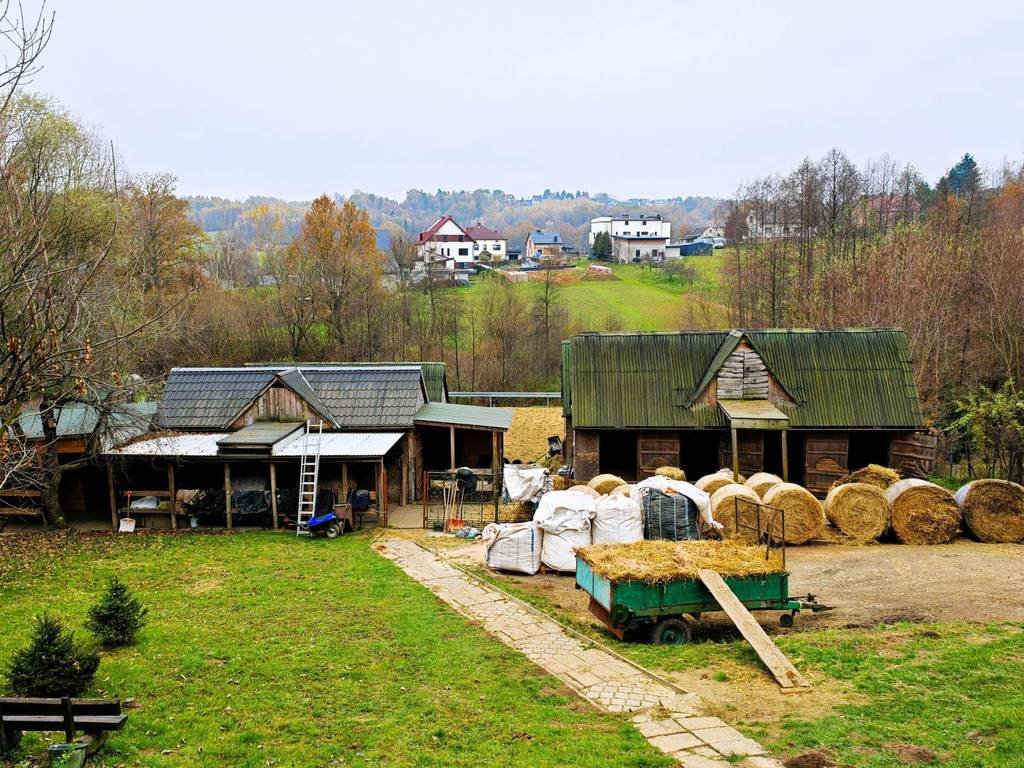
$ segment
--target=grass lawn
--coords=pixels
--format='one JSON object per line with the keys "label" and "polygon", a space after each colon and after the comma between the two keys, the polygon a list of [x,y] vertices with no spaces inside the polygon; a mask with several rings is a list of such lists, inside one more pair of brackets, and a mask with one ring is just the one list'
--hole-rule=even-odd
{"label": "grass lawn", "polygon": [[[618,642],[612,635],[559,608],[540,595],[499,577],[499,585],[583,632],[597,638],[638,663],[673,678],[675,672],[731,686],[738,696],[717,713],[781,757],[815,748],[826,748],[843,768],[894,768],[905,765],[896,755],[891,745],[909,745],[931,749],[945,768],[1004,768],[1024,765],[1024,626],[1013,624],[986,625],[962,623],[885,625],[874,628],[812,630],[779,634],[774,640],[803,673],[808,675],[821,698],[808,706],[797,693],[784,698],[775,692],[752,649],[740,639],[698,642],[685,647],[664,647]],[[760,702],[736,703],[745,693],[751,700],[764,696],[765,690],[784,701],[781,711],[771,718],[752,716]],[[486,580],[495,578],[475,568]]]}
{"label": "grass lawn", "polygon": [[[285,534],[249,534],[116,537],[0,538],[0,665],[25,642],[32,617],[46,610],[62,618],[81,636],[86,610],[100,593],[108,576],[118,573],[150,607],[149,622],[137,646],[104,655],[91,695],[138,699],[125,730],[115,734],[91,764],[102,766],[636,766],[669,765],[625,719],[600,713],[517,654],[464,620],[370,549],[368,535],[310,541]],[[32,765],[45,746],[40,737],[27,735],[12,765]]]}

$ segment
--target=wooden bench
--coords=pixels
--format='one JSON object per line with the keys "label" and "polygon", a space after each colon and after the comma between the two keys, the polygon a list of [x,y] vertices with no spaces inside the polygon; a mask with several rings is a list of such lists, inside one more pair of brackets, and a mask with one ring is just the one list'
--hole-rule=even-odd
{"label": "wooden bench", "polygon": [[120,701],[92,699],[0,697],[0,755],[18,745],[23,731],[63,731],[67,744],[74,740],[76,732],[82,732],[88,756],[94,753],[104,744],[108,731],[123,729],[128,715],[122,714]]}

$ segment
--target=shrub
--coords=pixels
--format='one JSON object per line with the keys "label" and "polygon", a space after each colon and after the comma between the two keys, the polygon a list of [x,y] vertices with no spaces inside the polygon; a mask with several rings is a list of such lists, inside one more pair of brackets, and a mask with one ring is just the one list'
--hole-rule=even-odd
{"label": "shrub", "polygon": [[8,685],[16,695],[27,696],[52,697],[59,696],[76,696],[89,687],[99,665],[99,656],[94,650],[75,643],[73,632],[65,629],[59,620],[45,614],[36,619],[31,640],[27,647],[15,652],[7,674]]}
{"label": "shrub", "polygon": [[111,578],[106,591],[98,603],[89,610],[87,627],[96,637],[104,648],[116,648],[132,644],[144,624],[147,610],[122,582],[116,576]]}

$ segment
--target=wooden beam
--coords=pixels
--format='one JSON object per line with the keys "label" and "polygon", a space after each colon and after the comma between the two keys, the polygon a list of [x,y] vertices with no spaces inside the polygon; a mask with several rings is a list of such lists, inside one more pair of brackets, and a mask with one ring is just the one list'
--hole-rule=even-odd
{"label": "wooden beam", "polygon": [[811,686],[768,636],[760,625],[729,587],[718,572],[708,569],[702,569],[697,573],[700,579],[776,679],[783,692],[792,692],[806,690]]}
{"label": "wooden beam", "polygon": [[788,446],[787,439],[787,430],[783,430],[781,433],[781,445],[782,467],[782,476],[784,482],[789,482],[789,476]]}
{"label": "wooden beam", "polygon": [[270,461],[269,470],[271,499],[272,517],[272,525],[274,530],[278,530],[279,526],[277,496],[276,464]]}
{"label": "wooden beam", "polygon": [[229,530],[233,528],[233,516],[231,498],[232,490],[230,464],[225,461],[224,466],[225,507],[226,515],[226,526]]}
{"label": "wooden beam", "polygon": [[112,523],[112,528],[115,532],[119,526],[115,485],[112,465],[108,459],[107,468],[107,473],[109,500]]}
{"label": "wooden beam", "polygon": [[408,478],[409,456],[407,448],[402,454],[402,458],[400,464],[400,471],[401,475],[400,482],[400,502],[403,507],[408,503]]}
{"label": "wooden beam", "polygon": [[450,467],[453,471],[456,467],[456,459],[455,436],[455,426],[449,426],[450,436]]}
{"label": "wooden beam", "polygon": [[499,477],[499,431],[492,431],[492,463],[491,467],[492,471],[493,500],[494,512],[494,522],[498,523],[498,517],[499,503],[501,492]]}
{"label": "wooden beam", "polygon": [[348,503],[349,486],[348,469],[348,462],[342,461],[342,496],[341,503]]}
{"label": "wooden beam", "polygon": [[734,478],[734,482],[739,482],[739,465],[738,442],[738,432],[736,428],[731,428],[731,435],[732,459],[732,466]]}
{"label": "wooden beam", "polygon": [[176,494],[175,471],[173,460],[169,460],[167,466],[168,488],[170,496],[170,521],[171,529],[177,529],[177,517]]}

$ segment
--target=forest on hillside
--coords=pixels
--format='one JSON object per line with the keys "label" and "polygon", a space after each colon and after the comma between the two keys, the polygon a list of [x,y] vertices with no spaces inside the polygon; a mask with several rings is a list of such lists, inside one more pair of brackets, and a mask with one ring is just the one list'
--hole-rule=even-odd
{"label": "forest on hillside", "polygon": [[[586,250],[590,218],[621,212],[652,214],[659,213],[672,223],[673,236],[680,235],[690,228],[711,224],[724,201],[710,197],[679,197],[661,200],[619,200],[603,193],[591,196],[588,192],[546,191],[528,198],[517,198],[500,190],[479,189],[472,191],[438,191],[431,193],[411,189],[402,201],[360,191],[353,192],[350,196],[334,195],[331,199],[340,204],[349,199],[369,214],[373,226],[415,237],[442,215],[451,215],[464,226],[480,222],[504,235],[512,245],[522,245],[528,233],[536,228],[559,231],[566,243],[582,250]],[[298,233],[308,202],[291,202],[275,198],[253,196],[243,201],[201,196],[188,197],[192,220],[207,232],[249,244],[258,238],[258,220],[271,212],[280,222],[280,243],[287,242]]]}

